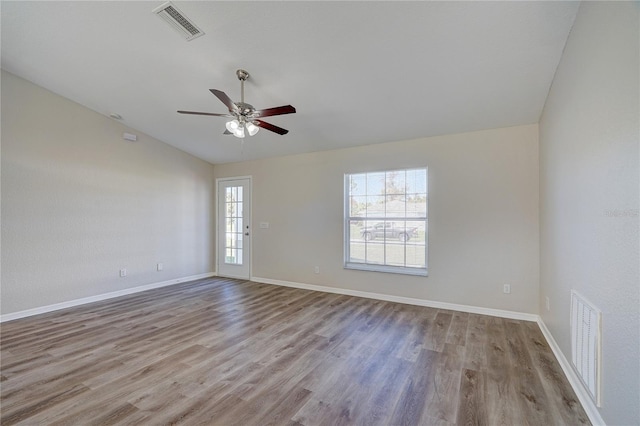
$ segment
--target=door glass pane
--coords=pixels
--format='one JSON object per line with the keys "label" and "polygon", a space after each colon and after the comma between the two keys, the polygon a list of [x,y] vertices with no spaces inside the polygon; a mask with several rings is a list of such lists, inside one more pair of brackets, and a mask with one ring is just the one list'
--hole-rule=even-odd
{"label": "door glass pane", "polygon": [[226,225],[225,230],[225,264],[243,265],[243,250],[242,246],[243,236],[243,224],[242,220],[243,204],[242,198],[243,196],[243,186],[236,186],[234,187],[227,187],[225,191],[225,221]]}

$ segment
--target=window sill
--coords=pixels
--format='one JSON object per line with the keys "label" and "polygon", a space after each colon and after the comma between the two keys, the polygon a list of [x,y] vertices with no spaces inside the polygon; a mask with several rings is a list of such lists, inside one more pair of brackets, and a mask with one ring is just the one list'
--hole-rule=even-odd
{"label": "window sill", "polygon": [[406,275],[419,276],[428,276],[428,270],[425,268],[412,268],[400,267],[381,265],[361,264],[357,263],[351,263],[347,262],[344,266],[345,269],[361,270],[365,271],[374,272],[390,273]]}

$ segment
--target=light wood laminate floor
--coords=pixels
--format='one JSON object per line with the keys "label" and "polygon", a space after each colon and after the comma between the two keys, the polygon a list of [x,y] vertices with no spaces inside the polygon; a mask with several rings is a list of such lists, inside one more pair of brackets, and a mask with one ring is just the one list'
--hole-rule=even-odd
{"label": "light wood laminate floor", "polygon": [[534,323],[213,277],[5,323],[1,327],[1,424],[88,425],[92,424],[287,425],[450,425],[570,425],[589,424],[588,419],[539,329]]}

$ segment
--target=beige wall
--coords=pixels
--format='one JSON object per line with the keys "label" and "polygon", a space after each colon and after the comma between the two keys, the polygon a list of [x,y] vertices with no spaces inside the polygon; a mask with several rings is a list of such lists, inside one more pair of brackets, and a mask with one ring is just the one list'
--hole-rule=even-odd
{"label": "beige wall", "polygon": [[[216,177],[251,175],[253,179],[253,276],[257,277],[482,307],[532,313],[538,313],[538,140],[537,125],[524,126],[390,143],[215,166]],[[345,173],[413,167],[429,166],[429,277],[420,277],[343,269],[343,179]],[[502,294],[502,286],[508,282],[512,287],[512,295]],[[269,229],[258,229],[259,222],[270,222]],[[282,143],[296,143],[295,139],[288,137]],[[315,265],[320,266],[320,274],[314,274]]]}
{"label": "beige wall", "polygon": [[[532,125],[225,165],[213,166],[140,133],[138,142],[123,141],[125,126],[3,71],[2,80],[2,310],[5,314],[215,270],[213,197],[215,177],[253,175],[254,227],[253,276],[258,277],[490,308],[536,313],[538,289],[538,190],[537,125]],[[346,270],[342,266],[342,193],[344,173],[428,165],[430,192],[429,278]],[[502,284],[512,284],[512,295],[503,295]],[[128,268],[128,278],[118,278],[118,269]],[[155,272],[156,262],[164,262],[165,272]],[[270,229],[258,229],[260,221],[270,221]],[[313,274],[314,265],[320,266],[321,274]]]}
{"label": "beige wall", "polygon": [[[603,406],[599,413],[608,425],[640,425],[640,298],[638,213],[639,203],[639,93],[639,3],[583,2],[570,35],[540,122],[541,311],[543,319],[567,358],[571,359],[569,323],[570,291],[574,288],[603,311]],[[544,306],[544,297],[550,297],[550,312]]]}
{"label": "beige wall", "polygon": [[[2,155],[1,159],[2,227],[1,311],[6,314],[162,281],[214,271],[214,182],[212,165],[138,132],[138,142],[129,142],[122,139],[123,132],[129,130],[121,124],[3,71],[1,83],[2,95]],[[120,267],[129,269],[125,279],[118,276]],[[156,262],[164,262],[164,271],[156,272]]]}

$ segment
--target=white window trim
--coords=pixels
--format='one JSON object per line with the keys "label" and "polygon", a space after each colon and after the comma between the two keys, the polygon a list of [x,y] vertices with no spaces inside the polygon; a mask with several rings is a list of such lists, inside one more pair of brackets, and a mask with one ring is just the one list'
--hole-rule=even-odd
{"label": "white window trim", "polygon": [[[397,218],[387,217],[383,218],[371,217],[350,217],[350,210],[349,195],[350,197],[349,177],[355,174],[364,173],[374,173],[383,171],[376,170],[369,172],[361,172],[345,173],[343,180],[344,185],[343,202],[344,206],[343,217],[343,245],[344,261],[343,265],[345,269],[357,270],[418,276],[428,276],[428,226],[425,238],[425,245],[426,251],[424,268],[414,267],[396,266],[380,264],[353,262],[349,262],[350,256],[350,222],[352,219],[371,220],[406,220],[406,218]],[[428,167],[420,167],[406,168],[397,170],[406,170],[425,169],[427,172],[427,195],[428,193]],[[426,218],[414,218],[418,220],[424,220],[428,224],[428,201],[427,203],[427,214]]]}

